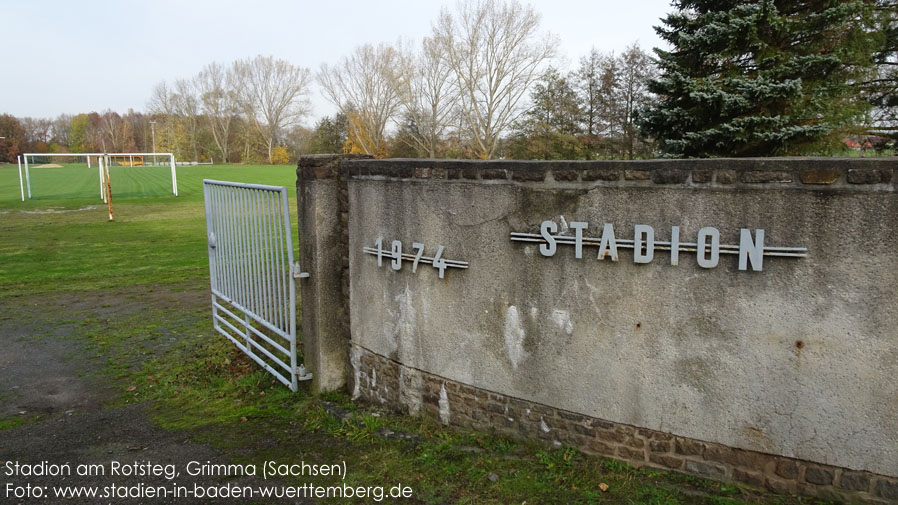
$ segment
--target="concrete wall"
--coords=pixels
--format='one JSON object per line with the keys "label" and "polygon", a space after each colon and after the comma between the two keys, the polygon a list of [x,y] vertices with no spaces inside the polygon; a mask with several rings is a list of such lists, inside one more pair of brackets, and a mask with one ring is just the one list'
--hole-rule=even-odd
{"label": "concrete wall", "polygon": [[[357,393],[417,412],[429,403],[444,422],[475,417],[467,399],[426,387],[424,377],[618,425],[836,468],[898,478],[898,197],[893,179],[894,160],[770,159],[630,162],[478,162],[415,160],[348,160],[341,163],[348,190],[348,231],[353,387]],[[635,264],[633,249],[619,249],[619,261],[597,260],[598,246],[586,244],[579,260],[572,245],[560,245],[552,258],[539,253],[539,244],[510,241],[511,232],[539,233],[544,220],[551,220],[562,234],[573,236],[572,222],[588,222],[584,237],[601,237],[605,223],[613,224],[616,239],[633,239],[635,225],[651,225],[657,240],[669,240],[674,226],[680,227],[680,242],[695,242],[700,229],[711,226],[719,231],[721,244],[740,245],[740,229],[765,229],[765,246],[807,247],[807,258],[764,258],[763,271],[738,270],[738,256],[722,254],[716,268],[701,268],[694,252],[681,252],[675,267],[668,251],[656,250],[651,263]],[[424,243],[426,257],[444,245],[444,258],[469,262],[468,270],[449,269],[442,280],[432,266],[404,263],[398,271],[364,251],[382,237],[385,250],[396,239],[413,255],[412,242]],[[376,368],[361,366],[368,355],[398,366],[392,391],[377,388]],[[880,498],[898,498],[898,485],[889,480],[859,488]],[[680,460],[665,466],[690,471]],[[646,462],[656,462],[645,441]],[[775,461],[758,472],[774,471]]]}

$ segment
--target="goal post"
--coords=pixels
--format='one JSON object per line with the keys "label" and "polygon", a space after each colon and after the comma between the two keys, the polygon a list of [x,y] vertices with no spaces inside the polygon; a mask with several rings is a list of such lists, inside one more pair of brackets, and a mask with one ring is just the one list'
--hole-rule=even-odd
{"label": "goal post", "polygon": [[24,165],[24,181],[28,199],[57,198],[90,198],[98,195],[105,202],[105,179],[104,166],[109,172],[110,182],[119,197],[138,196],[163,196],[167,194],[178,195],[176,160],[172,153],[26,153],[22,155]]}

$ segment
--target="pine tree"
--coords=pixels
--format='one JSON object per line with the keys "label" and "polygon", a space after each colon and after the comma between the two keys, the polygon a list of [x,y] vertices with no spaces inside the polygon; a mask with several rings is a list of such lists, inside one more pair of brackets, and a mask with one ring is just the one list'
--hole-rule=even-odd
{"label": "pine tree", "polygon": [[677,0],[673,2],[678,11],[667,16],[655,31],[674,48],[670,51],[655,49],[661,74],[648,85],[659,98],[643,112],[640,122],[644,133],[658,140],[665,155],[679,157],[794,155],[820,153],[859,123],[868,106],[852,84],[867,77],[873,66],[872,56],[879,42],[871,21],[871,1],[799,0],[766,0],[744,1]]}
{"label": "pine tree", "polygon": [[580,157],[581,146],[578,137],[582,114],[576,93],[572,87],[569,79],[563,76],[555,69],[550,67],[535,84],[530,96],[532,104],[523,117],[515,126],[516,135],[509,149],[512,157],[532,159],[575,159]]}
{"label": "pine tree", "polygon": [[875,0],[875,6],[873,10],[873,21],[876,27],[876,31],[881,37],[881,45],[874,55],[874,59],[877,69],[872,78],[859,84],[861,88],[867,96],[873,108],[868,127],[867,133],[890,136],[898,140],[898,0]]}

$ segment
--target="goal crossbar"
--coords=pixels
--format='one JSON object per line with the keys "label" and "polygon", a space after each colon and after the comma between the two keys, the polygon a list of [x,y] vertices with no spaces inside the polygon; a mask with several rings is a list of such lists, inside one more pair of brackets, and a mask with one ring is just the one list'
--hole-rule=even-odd
{"label": "goal crossbar", "polygon": [[[173,154],[169,152],[157,152],[155,153],[23,153],[22,157],[24,161],[24,184],[27,188],[27,193],[28,199],[32,198],[29,170],[29,157],[83,157],[87,159],[88,167],[90,167],[90,157],[105,158],[105,159],[129,157],[133,166],[133,156],[150,157],[168,157],[171,171],[172,185],[172,195],[178,196],[176,168],[177,163]],[[100,190],[100,198],[106,201],[104,182],[105,176],[101,168],[99,168]],[[19,172],[20,184],[22,186],[22,172]],[[23,192],[22,197],[22,201],[26,200]]]}

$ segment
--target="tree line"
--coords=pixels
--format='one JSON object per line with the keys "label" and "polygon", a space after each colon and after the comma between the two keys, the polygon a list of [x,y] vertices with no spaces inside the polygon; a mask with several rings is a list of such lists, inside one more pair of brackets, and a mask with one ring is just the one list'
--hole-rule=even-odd
{"label": "tree line", "polygon": [[[46,119],[0,117],[0,160],[13,161],[20,152],[169,151],[184,160],[283,164],[305,153],[363,153],[381,157],[438,157],[538,159],[631,159],[657,157],[757,156],[832,154],[854,139],[886,146],[898,135],[898,0],[768,0],[736,1],[678,0],[656,31],[672,48],[650,55],[634,43],[618,55],[594,50],[582,57],[574,70],[565,73],[554,67],[558,38],[540,29],[540,15],[531,7],[512,0],[463,0],[452,9],[444,8],[421,43],[363,44],[339,61],[313,70],[265,55],[227,63],[210,63],[193,76],[155,85],[144,112],[96,112]],[[339,112],[308,127],[303,124],[310,114],[309,95],[314,81]]]}

